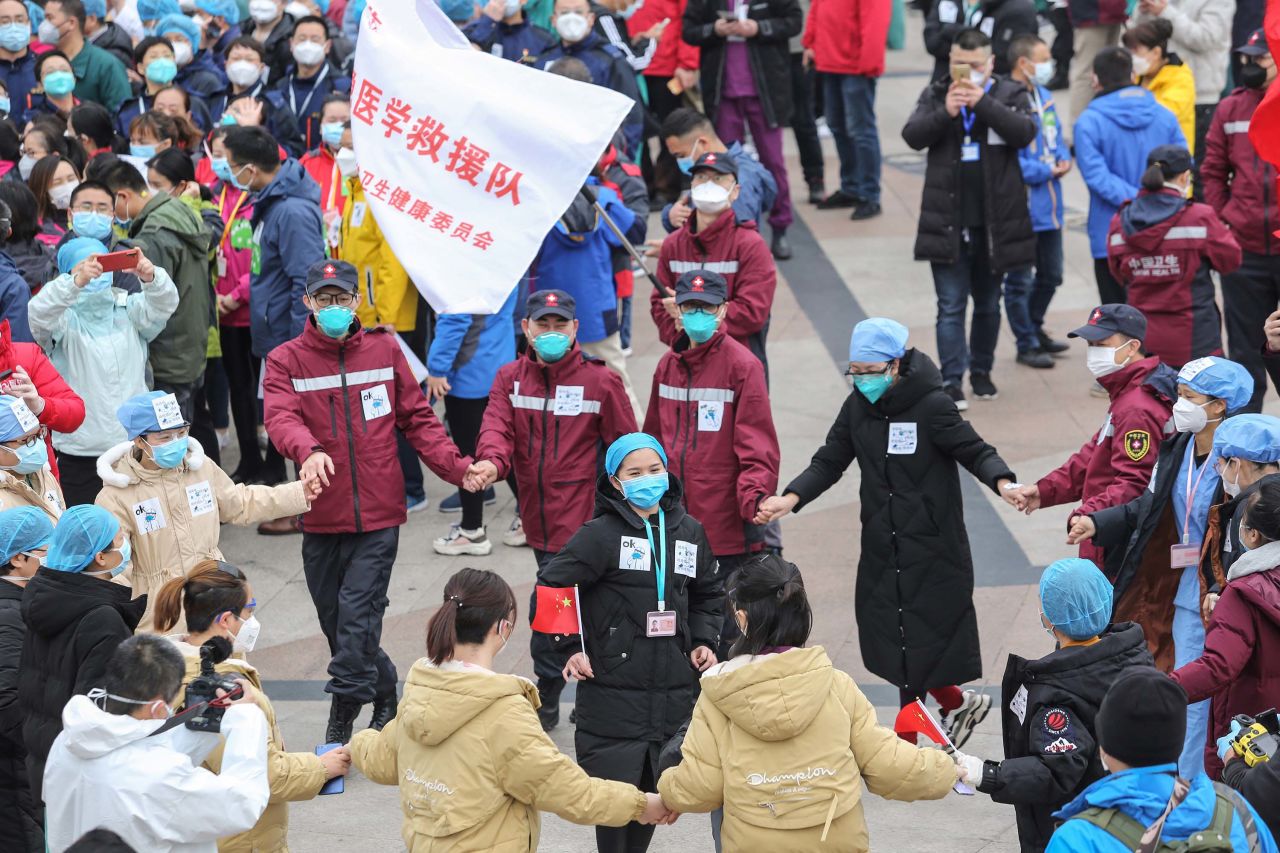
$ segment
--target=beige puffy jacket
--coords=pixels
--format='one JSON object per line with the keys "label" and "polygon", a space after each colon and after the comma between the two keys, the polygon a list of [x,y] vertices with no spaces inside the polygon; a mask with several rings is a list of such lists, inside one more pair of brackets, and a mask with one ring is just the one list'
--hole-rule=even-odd
{"label": "beige puffy jacket", "polygon": [[21,475],[8,471],[0,471],[0,510],[29,506],[35,506],[45,511],[55,523],[65,508],[64,499],[60,486],[48,466],[31,475]]}
{"label": "beige puffy jacket", "polygon": [[404,818],[402,836],[411,853],[450,851],[492,851],[496,853],[524,853],[538,848],[541,810],[550,811],[573,823],[621,826],[641,816],[646,797],[632,785],[590,777],[550,741],[537,719],[538,696],[535,686],[526,679],[456,663],[436,667],[423,658],[410,669],[396,718],[380,732],[365,730],[356,734],[350,745],[354,766],[376,783],[399,786]]}
{"label": "beige puffy jacket", "polygon": [[940,750],[916,748],[878,724],[873,708],[848,674],[835,669],[821,646],[755,657],[737,658],[709,669],[701,678],[701,691],[683,745],[681,763],[663,773],[657,786],[665,804],[677,812],[707,812],[724,805],[723,850],[740,851],[862,853],[870,848],[861,803],[863,788],[891,800],[941,799],[958,778],[953,760]]}
{"label": "beige puffy jacket", "polygon": [[[199,443],[191,438],[186,460],[174,469],[149,470],[142,465],[131,443],[121,443],[99,458],[97,468],[104,485],[95,502],[113,514],[130,537],[132,552],[132,567],[117,579],[132,587],[135,597],[154,592],[167,581],[184,575],[203,559],[223,559],[219,547],[220,523],[251,524],[305,512],[308,506],[300,480],[272,487],[235,484],[217,465],[206,459]],[[137,631],[152,633],[154,605],[151,600]],[[184,632],[186,623],[180,623],[174,630]]]}
{"label": "beige puffy jacket", "polygon": [[[326,781],[326,771],[319,757],[309,752],[286,752],[272,704],[263,692],[260,678],[256,669],[244,660],[231,658],[214,667],[219,672],[245,678],[254,688],[257,695],[257,704],[266,718],[268,726],[267,772],[270,795],[267,807],[253,828],[246,832],[218,840],[219,853],[288,853],[288,803],[313,799]],[[183,640],[180,634],[167,637],[183,654],[186,664],[183,693],[179,700],[185,703],[185,687],[200,671],[199,649]],[[215,773],[220,772],[223,748],[220,743],[205,759],[204,766]]]}

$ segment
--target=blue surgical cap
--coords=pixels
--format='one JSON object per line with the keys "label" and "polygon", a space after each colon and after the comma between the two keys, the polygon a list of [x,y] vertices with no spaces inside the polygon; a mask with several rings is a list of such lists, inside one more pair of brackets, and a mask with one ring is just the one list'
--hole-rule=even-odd
{"label": "blue surgical cap", "polygon": [[869,318],[856,324],[851,335],[849,362],[883,362],[902,357],[905,353],[908,331],[906,327],[896,321],[885,318]]}
{"label": "blue surgical cap", "polygon": [[49,546],[46,567],[54,570],[74,573],[84,570],[92,561],[95,555],[108,549],[120,528],[118,520],[106,510],[95,505],[83,504],[70,507],[60,517]]}
{"label": "blue surgical cap", "polygon": [[62,245],[57,252],[57,264],[59,272],[63,274],[70,273],[73,268],[91,255],[108,253],[108,248],[98,239],[87,237],[75,237]]}
{"label": "blue surgical cap", "polygon": [[30,0],[26,0],[25,4],[28,11],[32,32],[35,33],[40,25],[45,19],[43,8]]}
{"label": "blue surgical cap", "polygon": [[239,23],[240,17],[239,7],[234,0],[196,0],[196,8],[201,11],[213,17],[223,17],[229,25],[235,25]]}
{"label": "blue surgical cap", "polygon": [[1213,446],[1220,458],[1242,458],[1256,463],[1267,464],[1280,461],[1280,418],[1259,414],[1240,414],[1227,419],[1214,432]]}
{"label": "blue surgical cap", "polygon": [[605,467],[607,474],[613,476],[627,455],[637,450],[646,448],[654,450],[666,466],[668,460],[664,450],[656,438],[646,433],[637,432],[624,435],[611,444],[606,452]]}
{"label": "blue surgical cap", "polygon": [[475,0],[437,0],[438,4],[447,17],[455,23],[465,23],[471,20],[474,15],[476,5]]}
{"label": "blue surgical cap", "polygon": [[1100,634],[1110,622],[1113,603],[1113,586],[1093,562],[1077,557],[1058,560],[1047,567],[1042,575],[1039,586],[1041,608],[1045,617],[1053,626],[1073,640],[1089,639]]}
{"label": "blue surgical cap", "polygon": [[18,398],[0,394],[0,442],[13,440],[27,433],[38,425],[37,418],[27,407],[24,401]]}
{"label": "blue surgical cap", "polygon": [[200,26],[191,18],[183,14],[174,15],[170,14],[160,19],[156,28],[156,34],[162,37],[170,33],[177,33],[183,35],[191,45],[193,52],[200,49]]}
{"label": "blue surgical cap", "polygon": [[1228,413],[1236,411],[1246,405],[1252,397],[1254,388],[1253,378],[1244,367],[1232,361],[1217,356],[1207,356],[1186,363],[1179,372],[1177,381],[1198,393],[1225,401]]}
{"label": "blue surgical cap", "polygon": [[140,20],[144,21],[157,20],[169,15],[182,15],[178,0],[137,0],[137,12]]}
{"label": "blue surgical cap", "polygon": [[321,16],[327,15],[330,7],[330,0],[315,0],[317,6],[320,10]]}
{"label": "blue surgical cap", "polygon": [[126,431],[128,438],[132,440],[145,433],[157,432],[186,425],[175,421],[164,424],[160,423],[153,401],[171,395],[166,392],[157,390],[137,395],[127,399],[117,410],[117,418]]}
{"label": "blue surgical cap", "polygon": [[0,558],[6,563],[18,554],[47,546],[54,531],[54,526],[45,510],[32,506],[22,506],[0,511]]}
{"label": "blue surgical cap", "polygon": [[105,19],[107,13],[105,0],[84,0],[83,4],[86,16],[91,16],[96,17],[100,20]]}

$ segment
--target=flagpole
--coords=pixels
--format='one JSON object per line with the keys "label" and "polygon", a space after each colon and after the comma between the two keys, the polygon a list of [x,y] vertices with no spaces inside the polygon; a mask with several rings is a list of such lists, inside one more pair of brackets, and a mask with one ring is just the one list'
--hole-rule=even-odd
{"label": "flagpole", "polygon": [[580,639],[582,654],[586,657],[585,643],[579,598],[578,585],[574,584],[574,603],[578,622]]}
{"label": "flagpole", "polygon": [[649,272],[637,250],[599,203],[595,193],[589,185],[584,184],[579,191],[591,204],[630,255],[642,272],[657,288],[664,298],[673,295]]}

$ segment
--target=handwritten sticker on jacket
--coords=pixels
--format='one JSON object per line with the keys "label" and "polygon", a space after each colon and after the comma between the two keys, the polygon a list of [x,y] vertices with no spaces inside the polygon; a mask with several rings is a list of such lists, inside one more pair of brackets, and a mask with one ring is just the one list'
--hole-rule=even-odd
{"label": "handwritten sticker on jacket", "polygon": [[215,508],[215,502],[209,481],[204,481],[186,487],[186,493],[190,511],[193,517],[213,512]]}
{"label": "handwritten sticker on jacket", "polygon": [[698,401],[698,431],[719,432],[722,426],[724,407],[724,401]]}
{"label": "handwritten sticker on jacket", "polygon": [[650,571],[650,557],[647,539],[642,537],[625,536],[621,538],[618,569],[628,571],[641,571],[646,572]]}
{"label": "handwritten sticker on jacket", "polygon": [[365,421],[374,420],[392,414],[392,410],[387,391],[387,386],[384,384],[371,387],[363,390],[360,395]]}
{"label": "handwritten sticker on jacket", "polygon": [[159,499],[152,498],[133,505],[133,510],[135,518],[135,525],[139,533],[144,535],[166,528],[167,524]]}
{"label": "handwritten sticker on jacket", "polygon": [[584,392],[584,386],[557,386],[554,405],[554,416],[575,416],[581,414],[583,408]]}
{"label": "handwritten sticker on jacket", "polygon": [[918,432],[916,423],[889,423],[888,454],[899,455],[913,454],[917,451]]}
{"label": "handwritten sticker on jacket", "polygon": [[696,577],[697,551],[698,545],[681,540],[677,540],[675,544],[675,573],[689,577]]}

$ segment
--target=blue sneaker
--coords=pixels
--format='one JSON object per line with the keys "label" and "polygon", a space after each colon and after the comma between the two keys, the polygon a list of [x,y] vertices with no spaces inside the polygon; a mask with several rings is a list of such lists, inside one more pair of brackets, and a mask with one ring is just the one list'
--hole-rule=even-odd
{"label": "blue sneaker", "polygon": [[[461,502],[459,494],[455,491],[443,500],[438,507],[440,513],[461,513]],[[484,491],[484,505],[490,506],[496,503],[496,493],[494,487],[490,486]]]}
{"label": "blue sneaker", "polygon": [[417,512],[427,509],[429,505],[429,501],[426,496],[420,497],[415,497],[406,495],[405,499],[407,512],[411,514]]}

